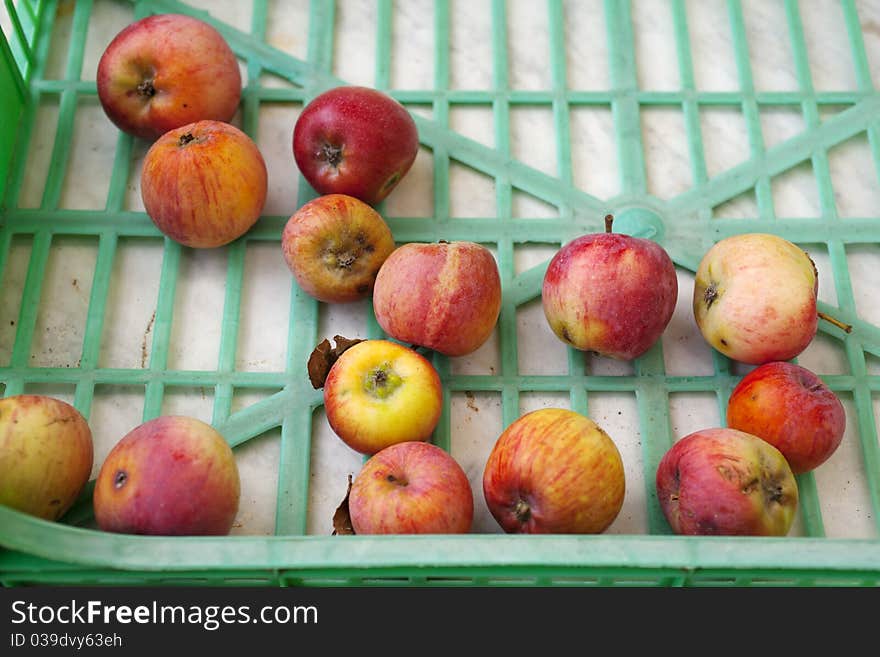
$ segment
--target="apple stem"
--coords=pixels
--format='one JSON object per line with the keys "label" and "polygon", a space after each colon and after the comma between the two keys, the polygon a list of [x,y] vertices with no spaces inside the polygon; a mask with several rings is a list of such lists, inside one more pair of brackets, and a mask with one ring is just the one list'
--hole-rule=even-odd
{"label": "apple stem", "polygon": [[190,131],[180,136],[178,143],[179,146],[184,146],[191,142],[195,140],[195,138]]}
{"label": "apple stem", "polygon": [[614,218],[612,214],[607,214],[604,219],[605,227],[605,233],[612,233],[612,226]]}
{"label": "apple stem", "polygon": [[849,324],[847,324],[823,312],[819,311],[817,314],[820,319],[823,319],[836,326],[848,334],[852,332],[853,327]]}

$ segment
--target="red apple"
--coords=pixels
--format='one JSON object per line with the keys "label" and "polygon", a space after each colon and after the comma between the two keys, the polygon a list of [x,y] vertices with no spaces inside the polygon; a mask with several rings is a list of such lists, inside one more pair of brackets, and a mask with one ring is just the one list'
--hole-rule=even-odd
{"label": "red apple", "polygon": [[100,529],[108,532],[157,535],[226,535],[230,530],[238,509],[240,492],[239,474],[233,453],[225,439],[211,426],[196,419],[182,416],[161,416],[138,426],[121,439],[112,449],[102,465],[96,482],[93,501],[96,521]]}
{"label": "red apple", "polygon": [[477,350],[492,334],[500,312],[502,289],[497,265],[489,249],[475,243],[459,241],[434,243],[408,243],[399,247],[386,259],[377,276],[373,293],[373,308],[378,323],[387,334],[400,341],[426,347],[448,356],[462,356]]}
{"label": "red apple", "polygon": [[284,258],[300,287],[311,296],[321,301],[333,303],[350,302],[368,297],[372,291],[376,276],[382,264],[395,248],[395,242],[390,229],[382,217],[369,205],[351,196],[340,194],[329,194],[317,198],[300,207],[289,219],[282,233],[281,244]]}
{"label": "red apple", "polygon": [[351,448],[364,454],[373,454],[393,444],[408,441],[424,441],[429,439],[439,420],[443,401],[443,392],[440,377],[430,362],[411,348],[386,340],[365,340],[347,349],[333,364],[323,386],[325,409],[328,421],[334,432]]}
{"label": "red apple", "polygon": [[684,535],[736,535],[783,536],[787,534],[793,522],[798,502],[798,490],[795,478],[784,456],[769,443],[753,435],[730,428],[710,428],[694,432],[674,443],[661,459],[656,472],[656,489],[660,506],[673,532]]}
{"label": "red apple", "polygon": [[623,504],[625,493],[625,476],[621,457],[612,439],[589,418],[568,409],[546,408],[525,414],[511,424],[498,438],[488,458],[483,475],[483,492],[489,511],[506,533],[601,533],[615,520]]}
{"label": "red apple", "polygon": [[665,250],[655,241],[611,232],[611,217],[606,217],[606,232],[583,235],[564,245],[550,261],[542,285],[542,304],[547,321],[554,334],[567,344],[575,348],[622,360],[632,360],[642,355],[657,342],[672,316],[677,298],[678,286],[674,264]]}
{"label": "red apple", "polygon": [[433,444],[419,441],[410,441],[391,445],[372,456],[364,465],[352,484],[348,504],[352,526],[357,534],[446,534],[469,533],[473,518],[473,494],[468,480],[463,470],[450,454]]}
{"label": "red apple", "polygon": [[416,157],[419,144],[417,128],[412,116],[398,101],[375,89],[357,86],[342,86],[328,90],[314,98],[303,110],[296,122],[293,134],[293,153],[299,170],[312,187],[320,194],[340,193],[353,196],[371,205],[376,205],[390,193],[410,169]]}
{"label": "red apple", "polygon": [[237,59],[220,33],[205,22],[187,15],[161,14],[146,17],[127,26],[111,42],[103,53],[98,64],[96,81],[99,100],[106,114],[119,129],[141,138],[153,140],[170,130],[200,120],[230,121],[238,108],[241,91],[241,77]]}
{"label": "red apple", "polygon": [[816,334],[818,318],[817,307],[818,276],[814,263],[806,252],[786,239],[771,234],[747,233],[725,238],[711,247],[703,257],[695,274],[693,309],[696,323],[707,343],[727,357],[741,362],[755,365],[794,358],[808,346]]}
{"label": "red apple", "polygon": [[728,426],[760,437],[781,451],[795,474],[803,473],[814,469],[823,463],[835,452],[842,440],[846,424],[846,415],[841,401],[818,376],[806,368],[787,362],[771,362],[757,367],[745,376],[732,392],[728,402],[726,418]]}
{"label": "red apple", "polygon": [[48,396],[23,394],[0,399],[0,503],[23,512],[48,520],[57,520],[70,508],[88,482],[93,463],[93,445],[91,431],[85,419],[74,407],[63,401]]}
{"label": "red apple", "polygon": [[146,154],[141,175],[141,192],[146,211],[159,230],[172,239],[186,246],[201,248],[217,247],[230,243],[248,231],[260,217],[267,196],[267,172],[265,162],[255,143],[243,132],[234,126],[218,121],[199,121],[167,132],[154,143]]}

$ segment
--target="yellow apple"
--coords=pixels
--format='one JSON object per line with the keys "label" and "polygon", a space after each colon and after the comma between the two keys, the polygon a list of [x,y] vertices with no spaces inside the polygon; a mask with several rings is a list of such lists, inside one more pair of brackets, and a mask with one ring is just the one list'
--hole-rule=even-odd
{"label": "yellow apple", "polygon": [[332,366],[323,386],[325,409],[329,424],[335,433],[353,449],[363,454],[371,455],[391,445],[406,441],[424,441],[429,439],[439,420],[443,396],[440,378],[432,364],[422,355],[410,348],[395,342],[377,339],[360,342],[346,350]]}
{"label": "yellow apple", "polygon": [[43,395],[22,394],[3,398],[0,402],[0,504],[48,520],[57,520],[70,508],[88,482],[93,463],[93,446],[91,430],[85,418],[72,406],[64,401]]}

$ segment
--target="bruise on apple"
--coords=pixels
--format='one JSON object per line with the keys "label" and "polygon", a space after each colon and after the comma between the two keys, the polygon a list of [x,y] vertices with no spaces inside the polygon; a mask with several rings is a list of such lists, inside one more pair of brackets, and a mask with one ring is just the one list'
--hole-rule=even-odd
{"label": "bruise on apple", "polygon": [[656,472],[656,489],[660,506],[673,532],[684,535],[730,535],[783,536],[789,532],[798,502],[798,492],[796,480],[783,455],[774,447],[756,436],[729,428],[712,428],[695,432],[676,442],[661,458]]}

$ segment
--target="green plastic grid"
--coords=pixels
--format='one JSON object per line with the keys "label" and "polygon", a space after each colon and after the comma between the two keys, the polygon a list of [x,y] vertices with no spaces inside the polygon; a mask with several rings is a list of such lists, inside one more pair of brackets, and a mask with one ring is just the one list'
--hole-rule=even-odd
{"label": "green plastic grid", "polygon": [[[398,242],[467,239],[495,246],[505,291],[499,323],[500,372],[493,376],[454,374],[449,359],[433,355],[447,395],[435,442],[450,448],[450,395],[455,391],[500,392],[504,425],[518,417],[520,394],[532,391],[566,391],[573,409],[586,413],[591,392],[634,392],[637,401],[647,487],[659,460],[672,441],[668,395],[680,392],[713,392],[721,409],[737,380],[729,361],[715,352],[711,377],[666,375],[661,344],[636,361],[632,376],[589,376],[581,353],[569,349],[567,375],[518,374],[516,309],[539,295],[545,264],[515,275],[513,249],[523,243],[562,243],[579,234],[601,230],[601,217],[613,211],[618,229],[658,240],[679,266],[693,271],[708,246],[726,235],[760,230],[828,248],[839,307],[819,307],[854,327],[851,335],[823,322],[820,329],[842,343],[851,373],[823,377],[834,390],[853,394],[864,470],[876,525],[880,528],[880,455],[872,403],[880,378],[868,372],[865,354],[880,355],[880,329],[858,318],[846,258],[846,245],[879,241],[880,217],[840,218],[835,207],[827,149],[866,131],[875,169],[880,172],[880,96],[873,87],[854,0],[841,2],[858,82],[855,92],[818,92],[813,88],[798,3],[784,2],[800,89],[790,92],[758,92],[754,88],[741,3],[728,0],[740,92],[697,91],[684,1],[671,0],[681,90],[645,91],[638,86],[631,7],[627,1],[605,0],[611,84],[609,92],[567,88],[563,4],[547,0],[552,88],[540,92],[511,89],[508,82],[507,7],[502,0],[492,1],[492,89],[450,90],[449,6],[438,1],[434,17],[434,89],[422,91],[390,89],[392,1],[377,0],[375,84],[408,105],[430,105],[433,119],[415,116],[422,144],[431,150],[434,167],[434,217],[392,217],[388,220]],[[42,78],[57,2],[21,2],[34,28],[13,40],[26,105],[22,122],[4,122],[4,131],[19,138],[17,153],[25,153],[41,98],[59,98],[59,120],[43,197],[38,208],[19,208],[18,196],[27,163],[22,155],[12,160],[0,229],[0,272],[5,266],[14,235],[32,235],[32,247],[10,363],[0,370],[7,396],[35,383],[75,385],[74,404],[88,417],[96,384],[142,385],[145,419],[158,415],[167,386],[205,386],[214,388],[213,424],[236,446],[272,428],[282,427],[275,536],[165,539],[107,535],[74,526],[89,515],[87,495],[62,525],[52,525],[0,508],[0,564],[2,582],[203,582],[445,584],[735,584],[880,583],[880,541],[825,538],[818,493],[811,473],[799,477],[805,536],[782,539],[699,539],[670,536],[652,489],[647,491],[649,535],[569,537],[348,537],[344,540],[306,535],[311,425],[321,399],[303,375],[302,365],[317,340],[319,303],[292,286],[286,372],[238,372],[234,368],[246,245],[252,241],[277,241],[286,217],[266,216],[246,237],[229,246],[219,359],[215,371],[167,370],[174,297],[183,247],[165,239],[150,359],[146,369],[99,368],[98,363],[110,277],[120,237],[162,237],[144,214],[123,210],[133,139],[119,134],[105,210],[99,212],[59,209],[78,99],[96,94],[94,83],[80,80],[85,38],[94,1],[76,1],[65,75],[60,81]],[[250,30],[239,30],[176,1],[133,2],[135,17],[164,12],[194,13],[218,28],[248,68],[241,106],[243,130],[256,135],[260,103],[307,101],[322,90],[344,82],[332,75],[335,11],[332,2],[310,1],[308,54],[304,62],[265,44],[267,1],[254,0]],[[54,236],[96,236],[98,249],[80,364],[75,368],[29,367],[45,267]],[[611,107],[623,190],[611,200],[600,200],[574,187],[569,141],[572,106]],[[694,186],[666,202],[649,195],[639,113],[648,105],[683,109]],[[710,179],[706,167],[698,111],[705,106],[739,107],[745,116],[751,158]],[[509,113],[514,106],[550,106],[557,138],[556,178],[511,158]],[[818,183],[822,219],[777,219],[773,209],[770,179],[808,159]],[[450,220],[449,167],[456,161],[495,179],[497,217]],[[763,104],[801,107],[806,130],[771,149],[764,146],[758,107]],[[496,149],[488,148],[448,129],[450,108],[464,105],[492,107]],[[759,216],[731,221],[714,218],[711,209],[754,188]],[[512,218],[514,190],[522,190],[558,208],[559,218]],[[237,413],[231,413],[233,389],[273,388],[281,391]],[[263,87],[256,83],[264,72],[292,81],[294,88]],[[849,108],[821,122],[819,108],[842,103]],[[304,203],[315,193],[301,180],[297,202]],[[370,315],[368,336],[379,337],[382,331]]]}

